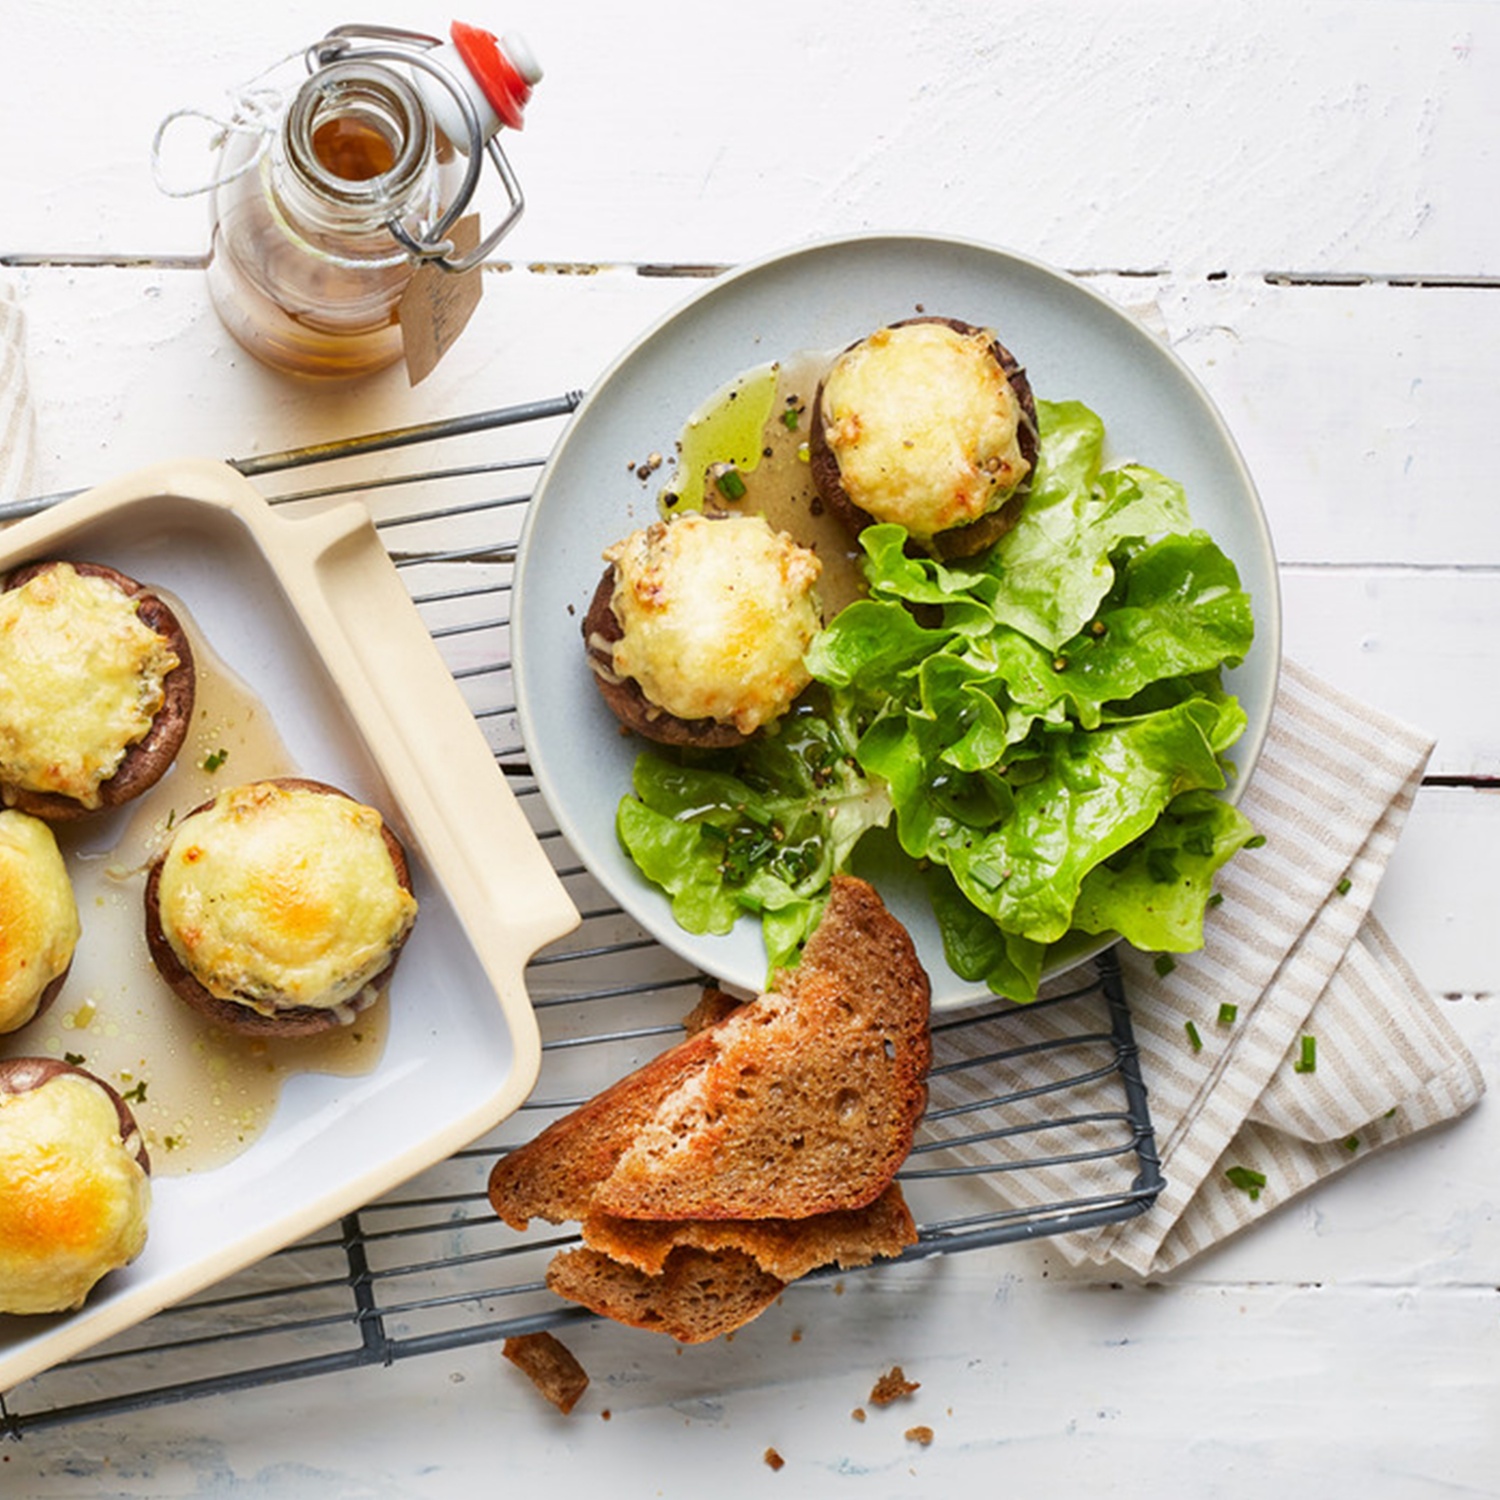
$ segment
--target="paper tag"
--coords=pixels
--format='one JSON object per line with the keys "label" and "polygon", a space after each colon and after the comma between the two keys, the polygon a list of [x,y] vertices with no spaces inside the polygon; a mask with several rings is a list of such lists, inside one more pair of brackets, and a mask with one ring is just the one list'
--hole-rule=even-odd
{"label": "paper tag", "polygon": [[[462,332],[478,304],[482,290],[482,269],[479,265],[458,275],[442,270],[434,264],[424,263],[416,269],[397,307],[410,386],[415,386],[425,379]],[[455,258],[467,254],[480,242],[479,216],[471,214],[457,221],[450,233]]]}

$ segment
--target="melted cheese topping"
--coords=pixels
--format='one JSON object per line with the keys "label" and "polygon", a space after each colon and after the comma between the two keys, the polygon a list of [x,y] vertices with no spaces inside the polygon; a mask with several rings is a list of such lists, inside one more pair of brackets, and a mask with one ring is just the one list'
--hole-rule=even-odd
{"label": "melted cheese topping", "polygon": [[76,1309],[100,1277],[134,1259],[145,1245],[150,1204],[150,1178],[121,1137],[115,1104],[97,1084],[75,1074],[62,1074],[27,1092],[0,1096],[0,1311],[31,1314]]}
{"label": "melted cheese topping", "polygon": [[34,1017],[43,990],[68,967],[81,930],[71,882],[51,828],[41,820],[13,810],[0,811],[0,1033],[14,1031]]}
{"label": "melted cheese topping", "polygon": [[652,704],[683,719],[711,718],[748,734],[782,714],[811,679],[802,657],[822,622],[814,586],[822,568],[818,557],[756,516],[711,519],[694,512],[637,531],[604,552],[617,571],[612,606],[624,634],[611,648],[614,672],[635,680]]}
{"label": "melted cheese topping", "polygon": [[135,602],[107,579],[81,574],[63,562],[0,595],[0,780],[11,786],[68,796],[90,808],[100,807],[99,784],[114,775],[130,746],[144,738],[165,699],[164,678],[179,662],[166,640],[138,618]]}
{"label": "melted cheese topping", "polygon": [[415,918],[418,902],[398,881],[377,810],[341,796],[263,782],[229,790],[180,825],[164,857],[159,884],[160,924],[174,952],[197,981],[215,997],[239,1002],[268,1015],[288,1007],[338,1008],[355,998],[386,965]]}
{"label": "melted cheese topping", "polygon": [[916,323],[878,331],[838,357],[825,379],[822,400],[823,435],[838,461],[841,482],[851,501],[877,520],[902,524],[916,540],[927,544],[935,534],[976,520],[1003,504],[1029,470],[1019,446],[1020,405],[1006,375],[991,352],[988,332],[965,335],[940,323]]}

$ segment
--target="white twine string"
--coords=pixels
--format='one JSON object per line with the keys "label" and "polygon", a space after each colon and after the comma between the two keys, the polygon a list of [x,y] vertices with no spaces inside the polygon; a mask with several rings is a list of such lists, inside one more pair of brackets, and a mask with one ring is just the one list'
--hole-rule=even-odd
{"label": "white twine string", "polygon": [[[183,198],[205,194],[256,168],[278,129],[287,97],[287,89],[262,81],[293,60],[306,55],[301,49],[277,60],[241,86],[227,91],[231,106],[227,119],[204,109],[190,106],[173,110],[158,124],[151,146],[151,169],[158,189],[168,197]],[[185,187],[168,182],[161,149],[169,129],[188,118],[207,122],[213,129],[208,139],[208,152],[222,162],[224,145],[233,135],[254,136],[255,144],[246,160],[232,170],[215,169],[208,179]]]}

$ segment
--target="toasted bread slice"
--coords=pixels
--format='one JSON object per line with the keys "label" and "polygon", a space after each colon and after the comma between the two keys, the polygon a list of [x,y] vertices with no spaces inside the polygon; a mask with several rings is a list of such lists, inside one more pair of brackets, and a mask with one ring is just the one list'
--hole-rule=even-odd
{"label": "toasted bread slice", "polygon": [[684,1245],[711,1252],[733,1250],[750,1255],[763,1270],[787,1283],[818,1267],[831,1264],[847,1269],[867,1265],[877,1258],[896,1256],[917,1240],[915,1224],[898,1184],[892,1183],[874,1202],[861,1209],[834,1211],[799,1219],[647,1221],[600,1215],[583,1222],[583,1244],[648,1275],[661,1275],[672,1250]]}
{"label": "toasted bread slice", "polygon": [[498,1162],[490,1177],[490,1200],[502,1219],[520,1229],[532,1218],[585,1221],[598,1214],[661,1220],[791,1218],[861,1208],[881,1195],[906,1156],[924,1106],[931,1045],[928,1024],[930,986],[908,935],[866,882],[840,876],[797,968],[778,974],[776,989],[673,1047]]}
{"label": "toasted bread slice", "polygon": [[563,1251],[550,1262],[545,1280],[554,1293],[628,1326],[663,1333],[686,1345],[706,1342],[739,1328],[766,1309],[784,1290],[783,1282],[761,1269],[751,1256],[735,1250],[708,1251],[686,1246],[672,1250],[660,1275],[651,1276],[586,1247]]}
{"label": "toasted bread slice", "polygon": [[662,1100],[715,1055],[713,1028],[707,1028],[674,1047],[548,1126],[535,1139],[503,1156],[491,1170],[488,1187],[491,1204],[501,1219],[516,1229],[525,1229],[533,1217],[552,1223],[584,1220],[592,1211],[592,1196]]}
{"label": "toasted bread slice", "polygon": [[926,1074],[930,1063],[929,986],[908,935],[866,883],[841,877],[797,968],[779,975],[777,988],[707,1033],[717,1044],[714,1058],[665,1097],[592,1196],[593,1211],[638,1219],[728,1219],[795,1218],[863,1207],[884,1192],[907,1155],[926,1100]]}

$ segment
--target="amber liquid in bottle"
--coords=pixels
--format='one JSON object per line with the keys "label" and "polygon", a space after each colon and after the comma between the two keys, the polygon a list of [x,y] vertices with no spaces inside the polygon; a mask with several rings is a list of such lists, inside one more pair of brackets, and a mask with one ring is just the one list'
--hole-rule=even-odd
{"label": "amber liquid in bottle", "polygon": [[367,122],[358,118],[336,117],[324,121],[314,129],[312,137],[313,151],[318,160],[333,176],[350,182],[365,181],[390,172],[395,164],[395,153],[390,138]]}
{"label": "amber liquid in bottle", "polygon": [[[423,106],[405,82],[381,68],[343,66],[310,81],[289,109],[280,134],[251,169],[234,176],[238,162],[226,156],[223,185],[217,191],[207,280],[216,311],[236,340],[258,359],[280,370],[304,375],[341,377],[374,373],[401,358],[403,350],[397,308],[415,265],[385,227],[392,218],[424,217],[435,207],[436,179],[432,128]],[[254,143],[229,148],[248,154]]]}

